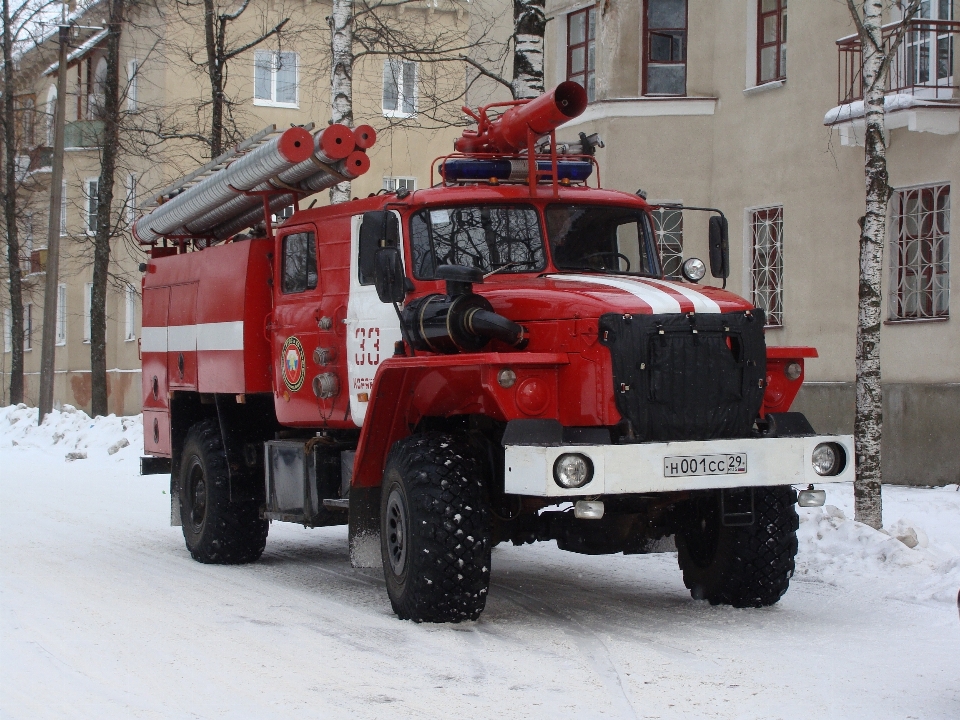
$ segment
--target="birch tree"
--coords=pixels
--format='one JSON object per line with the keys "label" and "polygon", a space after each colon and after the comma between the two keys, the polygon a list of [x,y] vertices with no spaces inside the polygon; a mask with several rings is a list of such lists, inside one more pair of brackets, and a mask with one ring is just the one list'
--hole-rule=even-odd
{"label": "birch tree", "polygon": [[544,93],[544,38],[546,25],[545,8],[545,0],[514,0],[513,67],[513,77],[510,85],[514,99],[534,98]]}
{"label": "birch tree", "polygon": [[16,404],[24,401],[24,328],[23,319],[24,307],[21,265],[21,247],[18,229],[22,207],[23,175],[18,152],[25,139],[18,132],[34,122],[35,109],[16,107],[19,75],[15,55],[20,44],[34,40],[31,36],[39,29],[39,21],[47,12],[53,3],[48,0],[38,0],[19,3],[11,12],[10,0],[2,0],[2,52],[3,60],[1,121],[2,125],[3,167],[2,190],[3,220],[7,249],[7,275],[11,320],[11,355],[10,402]]}
{"label": "birch tree", "polygon": [[[331,122],[344,124],[349,127],[354,127],[352,82],[354,61],[353,50],[353,0],[334,0],[330,18],[331,44]],[[342,182],[330,188],[330,201],[332,205],[350,200],[351,186],[350,182]]]}
{"label": "birch tree", "polygon": [[865,214],[860,218],[858,306],[856,349],[855,472],[855,519],[875,528],[882,527],[881,467],[882,397],[880,354],[882,257],[888,201],[892,193],[887,170],[884,107],[885,90],[891,62],[896,54],[909,22],[917,13],[921,0],[910,0],[903,8],[903,19],[886,39],[883,27],[884,0],[846,0],[856,26],[862,49],[862,73],[865,126]]}

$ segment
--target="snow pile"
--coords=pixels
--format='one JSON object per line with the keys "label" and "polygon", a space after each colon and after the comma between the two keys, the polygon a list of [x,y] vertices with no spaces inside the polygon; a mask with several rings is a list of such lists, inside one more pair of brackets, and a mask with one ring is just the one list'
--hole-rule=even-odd
{"label": "snow pile", "polygon": [[[940,532],[940,520],[956,525],[960,514],[960,496],[955,485],[942,488],[884,488],[884,494],[896,497],[906,491],[925,500],[935,496],[929,504],[930,514],[919,515],[924,523],[905,515],[879,531],[850,519],[843,510],[833,505],[801,511],[801,522],[798,536],[800,548],[797,560],[796,579],[839,585],[856,585],[871,577],[884,580],[885,596],[910,601],[955,602],[960,581],[960,553],[950,532]],[[891,502],[894,507],[884,511],[887,517],[895,516],[899,503]],[[916,516],[920,507],[910,506],[909,511]],[[920,525],[930,523],[929,533]]]}
{"label": "snow pile", "polygon": [[46,416],[42,425],[37,425],[38,410],[20,403],[19,405],[0,408],[0,449],[15,448],[26,448],[39,449],[51,454],[61,454],[66,461],[113,458],[118,461],[138,458],[142,453],[143,442],[142,417],[118,417],[114,415],[92,419],[85,413],[70,405],[64,405],[61,410],[55,410]]}

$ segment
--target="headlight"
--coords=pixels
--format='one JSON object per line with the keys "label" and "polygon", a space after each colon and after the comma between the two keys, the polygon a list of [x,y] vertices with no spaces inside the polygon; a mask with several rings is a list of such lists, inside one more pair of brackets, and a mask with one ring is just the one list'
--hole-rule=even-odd
{"label": "headlight", "polygon": [[499,385],[504,388],[510,388],[515,384],[517,377],[515,372],[512,369],[506,368],[499,371],[497,378]]}
{"label": "headlight", "polygon": [[800,363],[794,361],[786,365],[784,369],[784,373],[788,380],[793,381],[797,380],[803,372]]}
{"label": "headlight", "polygon": [[589,458],[580,454],[562,454],[557,459],[554,465],[554,477],[557,484],[562,488],[571,489],[582,487],[590,482],[593,476],[593,465]]}
{"label": "headlight", "polygon": [[695,283],[700,281],[705,276],[706,268],[702,260],[695,258],[691,258],[682,263],[682,275],[689,281]]}
{"label": "headlight", "polygon": [[811,456],[811,462],[814,469],[820,476],[834,476],[842,472],[846,462],[845,452],[841,446],[835,443],[822,443],[816,446]]}

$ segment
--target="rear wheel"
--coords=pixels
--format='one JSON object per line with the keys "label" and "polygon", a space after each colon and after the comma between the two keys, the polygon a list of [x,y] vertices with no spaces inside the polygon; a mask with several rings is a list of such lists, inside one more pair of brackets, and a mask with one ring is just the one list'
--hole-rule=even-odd
{"label": "rear wheel", "polygon": [[231,502],[227,463],[219,427],[215,420],[205,420],[191,427],[185,440],[180,471],[180,507],[183,533],[187,547],[194,559],[200,562],[216,564],[238,564],[256,561],[264,550],[269,524],[259,516],[259,505],[255,502]]}
{"label": "rear wheel", "polygon": [[444,433],[430,432],[411,436],[395,444],[388,459],[381,492],[381,554],[388,593],[393,609],[400,618],[423,622],[455,622],[477,619],[484,608],[489,585],[491,544],[490,517],[483,480],[483,469],[468,444]]}
{"label": "rear wheel", "polygon": [[798,545],[796,533],[800,521],[795,509],[796,493],[790,486],[754,488],[754,515],[752,525],[731,527],[721,524],[719,493],[713,493],[691,502],[684,526],[677,534],[678,559],[685,585],[695,599],[707,599],[713,604],[728,604],[737,607],[760,607],[775,604],[786,591],[794,571]]}

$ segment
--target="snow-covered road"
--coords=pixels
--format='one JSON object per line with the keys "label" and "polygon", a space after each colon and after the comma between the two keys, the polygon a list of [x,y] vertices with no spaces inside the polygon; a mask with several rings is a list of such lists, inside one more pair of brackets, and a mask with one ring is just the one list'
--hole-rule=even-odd
{"label": "snow-covered road", "polygon": [[[960,491],[945,489],[884,488],[884,509],[890,531],[917,542],[916,548],[852,522],[852,490],[846,485],[829,491],[827,510],[803,510],[797,575],[780,604],[763,610],[737,610],[692,600],[682,585],[674,554],[590,557],[561,552],[552,544],[494,548],[490,597],[481,621],[456,625],[416,625],[393,617],[379,571],[351,569],[344,528],[309,530],[274,522],[262,561],[239,567],[204,566],[189,559],[179,528],[170,528],[167,478],[138,476],[139,421],[111,418],[94,422],[79,413],[58,413],[38,430],[33,410],[0,409],[0,715],[5,718],[460,718],[960,718],[960,626],[955,599],[960,582]],[[69,452],[86,453],[86,459],[64,460]]]}

